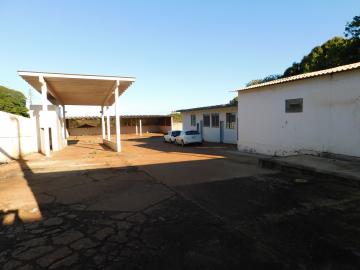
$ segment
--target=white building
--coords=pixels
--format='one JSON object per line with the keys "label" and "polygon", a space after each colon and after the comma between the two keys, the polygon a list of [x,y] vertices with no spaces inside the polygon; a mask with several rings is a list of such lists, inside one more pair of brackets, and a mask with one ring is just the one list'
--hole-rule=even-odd
{"label": "white building", "polygon": [[[0,112],[0,163],[9,161],[15,159],[21,159],[26,154],[45,151],[44,138],[44,129],[41,123],[43,117],[41,105],[30,105],[29,118],[11,114],[6,112]],[[67,143],[66,138],[66,130],[64,124],[65,124],[61,108],[55,105],[48,105],[46,118],[49,124],[49,147],[51,151],[59,151],[65,147]]]}
{"label": "white building", "polygon": [[281,156],[304,153],[318,154],[324,152],[354,156],[360,156],[360,62],[353,64],[347,65],[320,71],[303,74],[256,85],[238,90],[238,150]]}
{"label": "white building", "polygon": [[237,105],[227,104],[224,105],[220,105],[180,110],[183,120],[183,130],[198,130],[202,135],[204,141],[237,144]]}

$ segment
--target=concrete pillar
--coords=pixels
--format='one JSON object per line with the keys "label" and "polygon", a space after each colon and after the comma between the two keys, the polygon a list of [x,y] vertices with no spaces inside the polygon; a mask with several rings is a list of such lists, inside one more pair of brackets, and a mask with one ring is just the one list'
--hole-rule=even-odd
{"label": "concrete pillar", "polygon": [[102,139],[104,140],[106,136],[105,131],[106,133],[105,129],[105,125],[104,112],[104,106],[101,106],[101,117],[102,133]]}
{"label": "concrete pillar", "polygon": [[107,108],[107,120],[106,125],[107,123],[107,140],[110,141],[111,139],[111,135],[110,130],[111,132],[110,127],[110,115],[109,106],[105,107]]}
{"label": "concrete pillar", "polygon": [[171,129],[169,130],[173,130],[173,118],[172,115],[170,119],[171,121]]}
{"label": "concrete pillar", "polygon": [[142,136],[142,121],[140,118],[139,123],[140,136]]}
{"label": "concrete pillar", "polygon": [[136,131],[136,135],[138,135],[138,125],[136,120],[136,128],[135,126]]}
{"label": "concrete pillar", "polygon": [[42,106],[42,127],[44,131],[44,137],[43,135],[44,143],[44,152],[45,156],[49,157],[50,155],[50,140],[49,129],[49,125],[47,117],[48,106],[47,105],[47,91],[48,91],[46,82],[42,76],[41,77],[40,75],[39,80],[41,84]]}
{"label": "concrete pillar", "polygon": [[116,144],[117,152],[121,152],[121,147],[120,128],[120,124],[119,105],[119,90],[120,82],[118,79],[116,82],[115,92],[114,90],[115,100],[115,113],[116,131]]}
{"label": "concrete pillar", "polygon": [[67,133],[66,120],[66,116],[65,105],[62,105],[63,115],[63,129],[64,139],[67,139]]}

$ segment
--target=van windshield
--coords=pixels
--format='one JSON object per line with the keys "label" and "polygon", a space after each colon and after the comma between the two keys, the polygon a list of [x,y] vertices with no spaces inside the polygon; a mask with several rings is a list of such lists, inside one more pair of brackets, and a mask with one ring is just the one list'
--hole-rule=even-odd
{"label": "van windshield", "polygon": [[186,131],[185,134],[188,135],[199,135],[199,132],[197,131]]}
{"label": "van windshield", "polygon": [[172,134],[172,136],[176,137],[180,135],[180,131],[173,131]]}

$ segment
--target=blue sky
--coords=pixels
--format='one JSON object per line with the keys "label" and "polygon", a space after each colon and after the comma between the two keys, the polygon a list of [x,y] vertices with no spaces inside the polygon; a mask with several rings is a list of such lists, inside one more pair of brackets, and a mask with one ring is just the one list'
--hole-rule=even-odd
{"label": "blue sky", "polygon": [[[0,0],[0,85],[23,91],[27,96],[30,86],[17,75],[16,70],[25,70],[93,74],[134,76],[138,79],[121,98],[121,114],[165,114],[177,109],[226,103],[236,95],[230,91],[243,86],[250,80],[277,73],[282,73],[286,67],[299,60],[314,47],[335,36],[343,35],[344,25],[360,12],[360,1],[351,0],[285,1],[187,1],[144,1],[131,0],[127,1],[35,1]],[[68,108],[69,114],[94,114],[98,109]],[[41,102],[36,95],[33,102]]]}

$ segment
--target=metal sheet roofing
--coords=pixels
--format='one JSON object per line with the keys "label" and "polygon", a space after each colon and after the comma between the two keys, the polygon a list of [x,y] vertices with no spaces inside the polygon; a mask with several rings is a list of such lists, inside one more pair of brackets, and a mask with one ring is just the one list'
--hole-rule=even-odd
{"label": "metal sheet roofing", "polygon": [[347,71],[356,69],[360,68],[360,62],[346,65],[344,65],[333,68],[326,69],[318,71],[306,73],[289,77],[284,78],[263,83],[242,88],[234,91],[243,91],[255,89],[260,88],[271,85],[281,84],[283,83],[295,81],[319,76],[328,75],[335,73]]}
{"label": "metal sheet roofing", "polygon": [[46,82],[48,94],[48,100],[54,104],[71,105],[87,105],[110,106],[114,103],[115,99],[113,92],[116,81],[120,82],[119,91],[119,95],[126,91],[135,80],[135,77],[114,76],[92,75],[42,72],[28,71],[18,71],[18,74],[41,94],[41,85],[40,78],[42,78]]}
{"label": "metal sheet roofing", "polygon": [[200,107],[185,109],[177,110],[177,112],[184,112],[195,111],[204,110],[217,109],[224,108],[233,107],[237,108],[237,104],[222,104],[220,105],[216,105],[210,106]]}

